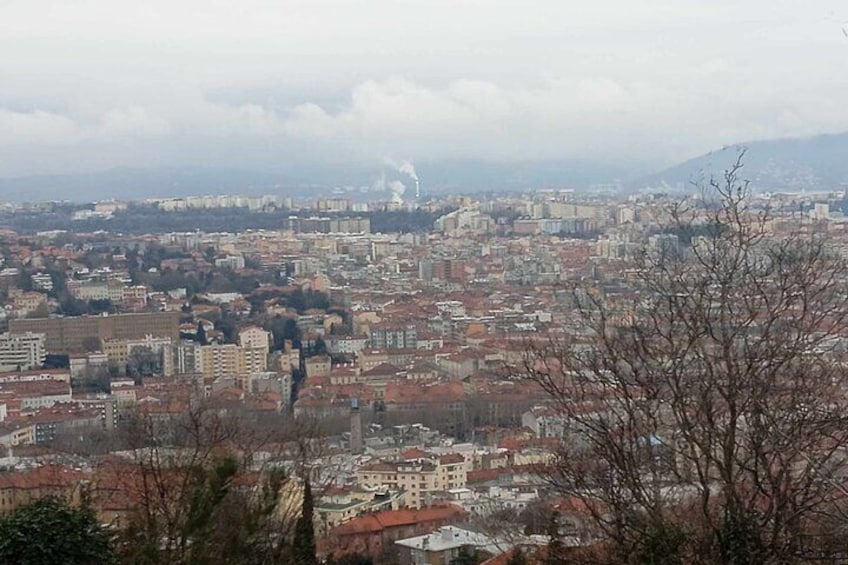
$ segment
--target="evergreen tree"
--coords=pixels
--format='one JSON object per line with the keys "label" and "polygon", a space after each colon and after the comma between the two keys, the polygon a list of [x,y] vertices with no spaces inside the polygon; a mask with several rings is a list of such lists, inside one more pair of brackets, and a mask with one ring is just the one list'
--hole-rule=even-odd
{"label": "evergreen tree", "polygon": [[317,565],[316,549],[313,522],[314,506],[310,483],[308,479],[305,479],[302,509],[301,514],[295,525],[294,537],[292,543],[292,563],[295,565]]}
{"label": "evergreen tree", "polygon": [[208,340],[206,334],[205,328],[202,322],[199,322],[197,328],[196,339],[198,343],[202,346],[204,345],[208,345]]}
{"label": "evergreen tree", "polygon": [[548,525],[547,532],[549,538],[544,565],[558,565],[564,561],[563,555],[565,548],[560,533],[559,516],[559,512],[555,510],[551,514]]}
{"label": "evergreen tree", "polygon": [[94,514],[88,507],[73,508],[66,501],[48,497],[20,507],[0,520],[0,564],[31,565],[47,565],[59,563],[70,565],[87,565],[117,563],[108,535],[100,526]]}

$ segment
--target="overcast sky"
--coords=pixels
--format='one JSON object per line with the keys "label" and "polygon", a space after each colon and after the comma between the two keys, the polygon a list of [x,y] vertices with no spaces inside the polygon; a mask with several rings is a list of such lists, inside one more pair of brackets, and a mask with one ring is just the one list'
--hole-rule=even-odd
{"label": "overcast sky", "polygon": [[236,167],[285,167],[297,162],[378,164],[387,158],[417,161],[449,158],[522,159],[590,158],[667,165],[726,144],[745,140],[848,131],[848,4],[843,0],[707,0],[395,1],[369,0],[241,1],[0,0],[0,176],[104,169],[116,166],[221,165]]}

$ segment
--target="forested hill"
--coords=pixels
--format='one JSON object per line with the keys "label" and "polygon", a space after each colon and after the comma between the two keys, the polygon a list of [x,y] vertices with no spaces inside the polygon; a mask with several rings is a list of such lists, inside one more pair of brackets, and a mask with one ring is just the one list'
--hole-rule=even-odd
{"label": "forested hill", "polygon": [[665,187],[674,190],[691,190],[694,183],[709,180],[710,175],[721,175],[736,159],[740,150],[745,147],[744,166],[740,177],[751,181],[755,190],[766,191],[830,190],[848,186],[848,132],[807,138],[755,141],[727,147],[695,158],[655,174],[644,177],[628,184],[628,189],[637,190],[648,187],[657,188]]}

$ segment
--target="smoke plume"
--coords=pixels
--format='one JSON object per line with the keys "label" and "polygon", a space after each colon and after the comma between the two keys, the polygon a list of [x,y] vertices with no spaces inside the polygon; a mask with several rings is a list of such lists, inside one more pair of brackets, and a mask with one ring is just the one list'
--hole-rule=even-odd
{"label": "smoke plume", "polygon": [[401,182],[396,180],[392,181],[388,184],[388,189],[392,194],[391,198],[393,202],[398,203],[402,202],[402,196],[406,190],[406,186]]}
{"label": "smoke plume", "polygon": [[416,181],[419,180],[414,165],[410,161],[406,160],[398,162],[393,159],[387,157],[383,159],[387,165],[393,168],[399,172],[407,176],[411,179]]}

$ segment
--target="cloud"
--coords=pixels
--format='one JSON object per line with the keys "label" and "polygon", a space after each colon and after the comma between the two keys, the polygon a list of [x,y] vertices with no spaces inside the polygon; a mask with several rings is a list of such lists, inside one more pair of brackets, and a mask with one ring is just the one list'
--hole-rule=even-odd
{"label": "cloud", "polygon": [[308,139],[347,139],[376,149],[399,147],[407,154],[441,157],[458,156],[464,157],[555,156],[587,152],[587,141],[593,140],[608,150],[626,149],[630,142],[626,133],[638,128],[652,129],[670,125],[679,115],[657,116],[658,102],[662,99],[666,110],[670,110],[668,102],[677,94],[644,84],[625,85],[611,78],[555,79],[534,87],[506,87],[488,81],[458,80],[441,87],[432,88],[404,79],[365,82],[352,89],[349,103],[334,113],[311,102],[291,109],[285,120],[285,130],[291,135]]}
{"label": "cloud", "polygon": [[543,114],[550,116],[551,110],[561,114],[562,106],[568,102],[557,98],[564,93],[549,89],[539,90],[509,90],[490,82],[466,80],[458,80],[440,88],[429,88],[410,80],[393,78],[383,81],[369,80],[353,88],[347,105],[339,111],[332,113],[313,103],[300,104],[292,109],[285,120],[286,132],[296,136],[319,138],[332,138],[339,137],[370,141],[427,140],[432,141],[449,136],[465,137],[501,130],[522,120],[537,119]]}
{"label": "cloud", "polygon": [[73,143],[80,139],[81,132],[77,123],[72,119],[46,111],[18,112],[0,108],[0,146],[38,144],[52,144]]}
{"label": "cloud", "polygon": [[129,140],[162,139],[174,134],[221,137],[234,136],[265,137],[284,134],[284,124],[274,112],[256,104],[247,104],[235,106],[214,104],[197,97],[185,107],[171,106],[169,118],[164,117],[153,110],[135,105],[111,109],[93,117],[73,116],[39,110],[24,112],[0,108],[0,145],[11,146],[58,145],[116,140]]}
{"label": "cloud", "polygon": [[[681,155],[735,142],[768,137],[807,135],[817,132],[848,129],[848,112],[834,104],[833,93],[817,93],[811,90],[789,90],[777,97],[772,85],[699,79],[699,74],[724,72],[728,66],[714,58],[682,75],[680,84],[644,80],[622,81],[610,77],[554,78],[533,86],[503,86],[490,81],[457,80],[440,87],[431,87],[406,79],[369,80],[353,87],[348,103],[334,112],[310,102],[291,108],[284,121],[285,131],[292,136],[307,139],[340,139],[375,148],[395,148],[392,154],[476,157],[538,156],[542,157],[620,155],[645,158],[650,150]],[[839,88],[847,96],[848,88]]]}
{"label": "cloud", "polygon": [[[766,83],[713,80],[714,73],[727,74],[726,66],[711,58],[679,76],[679,83],[607,76],[550,76],[529,84],[504,84],[489,80],[456,79],[439,85],[399,77],[364,81],[352,87],[347,97],[332,105],[309,101],[284,107],[260,100],[212,101],[200,88],[175,91],[164,106],[153,100],[142,100],[99,113],[70,109],[67,113],[0,110],[0,145],[20,147],[89,145],[110,141],[158,145],[164,150],[172,139],[218,144],[225,155],[227,147],[251,139],[271,145],[298,143],[312,150],[311,160],[330,161],[353,151],[377,164],[386,155],[402,155],[413,159],[472,158],[501,159],[524,158],[617,158],[673,161],[729,143],[761,138],[811,134],[848,128],[848,111],[833,98],[835,91],[848,95],[848,87],[833,85],[829,92],[792,88],[780,90]],[[275,158],[269,148],[266,161]]]}
{"label": "cloud", "polygon": [[578,4],[551,0],[523,3],[474,0],[399,3],[386,0],[333,0],[279,4],[247,0],[236,9],[231,3],[152,0],[130,8],[102,0],[72,6],[55,0],[0,1],[0,52],[16,55],[0,58],[0,138],[2,175],[127,164],[215,162],[229,166],[370,161],[377,168],[385,155],[421,160],[465,157],[490,159],[586,157],[668,164],[726,144],[757,138],[814,134],[848,129],[848,84],[843,81],[846,46],[840,23],[848,18],[841,0],[813,0],[802,7],[789,0],[738,2],[627,0]]}
{"label": "cloud", "polygon": [[170,126],[167,121],[140,107],[129,107],[106,112],[102,117],[102,121],[96,131],[92,132],[92,135],[108,138],[125,136],[136,137],[159,137],[170,133]]}
{"label": "cloud", "polygon": [[142,108],[130,107],[110,110],[102,114],[95,123],[87,124],[80,120],[56,113],[39,110],[28,112],[14,111],[0,108],[0,146],[55,145],[65,145],[91,141],[110,140],[129,137],[138,138],[160,137],[167,134],[171,128],[167,122]]}

